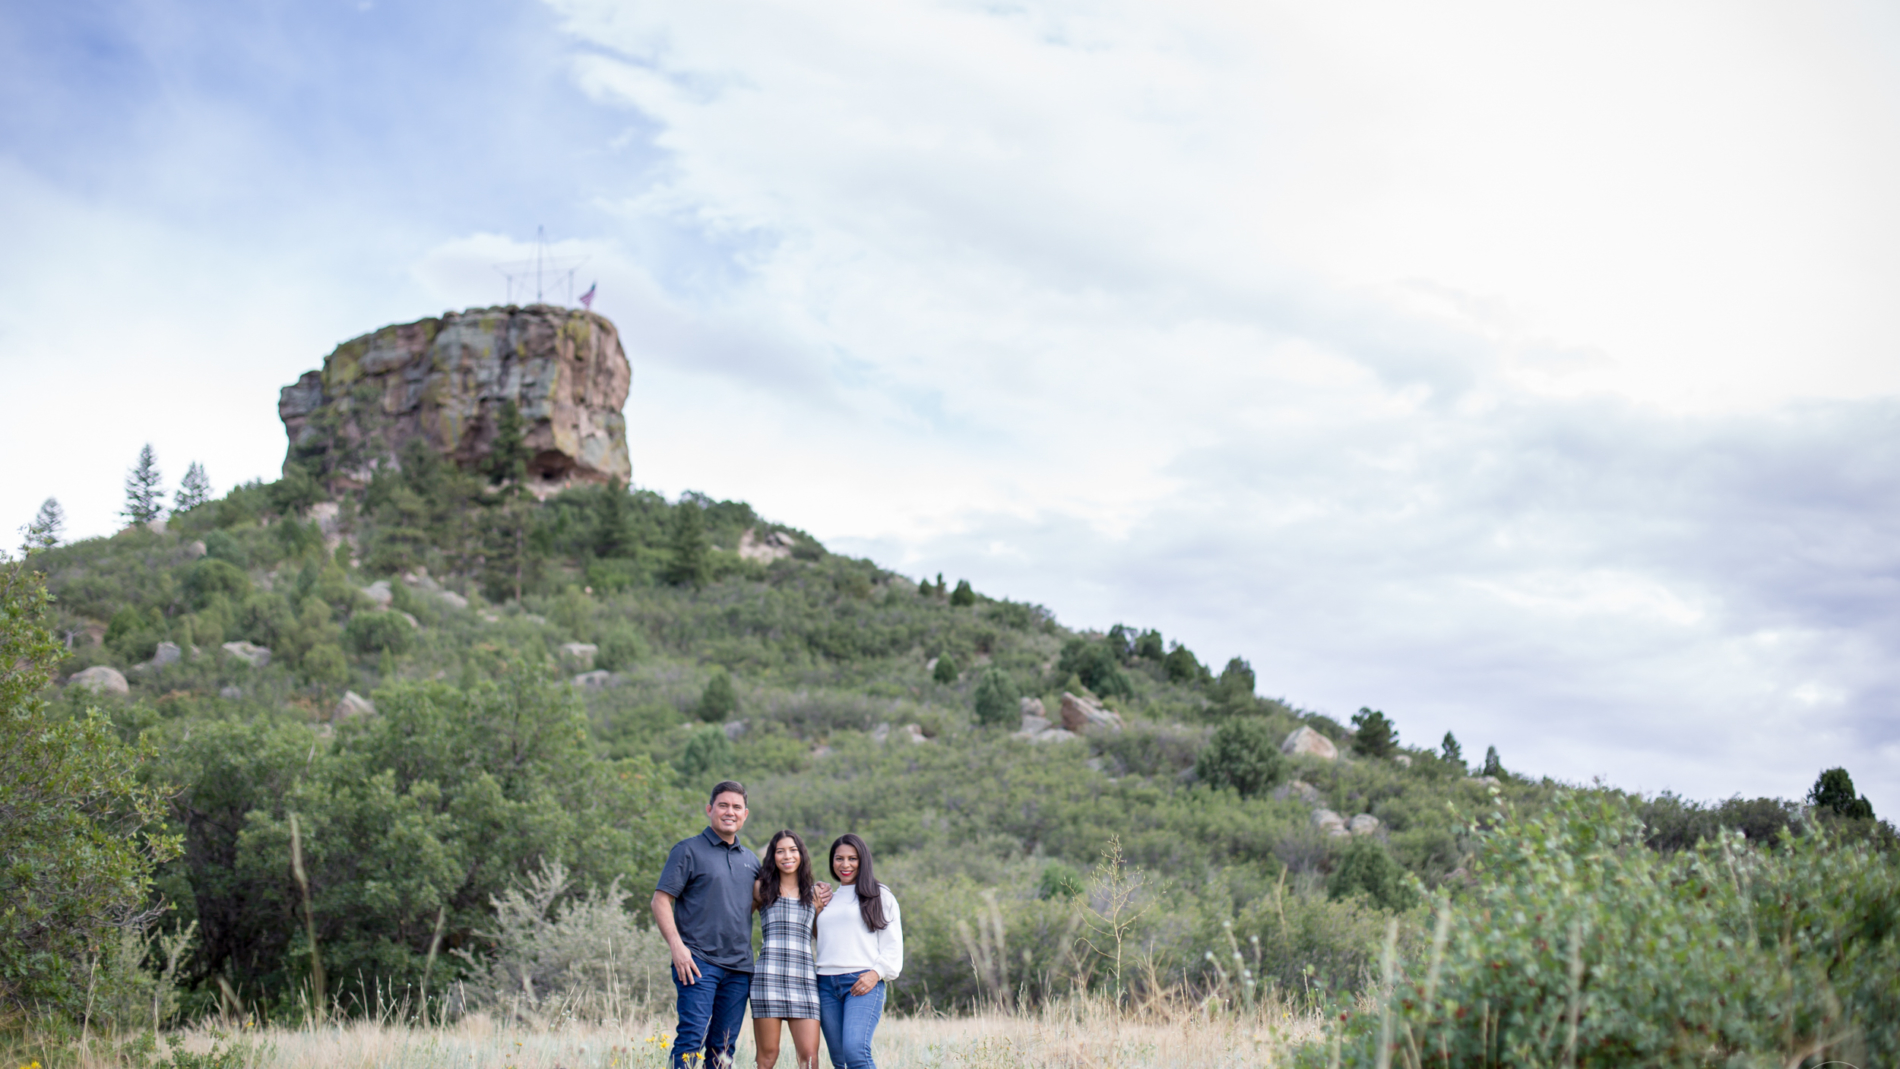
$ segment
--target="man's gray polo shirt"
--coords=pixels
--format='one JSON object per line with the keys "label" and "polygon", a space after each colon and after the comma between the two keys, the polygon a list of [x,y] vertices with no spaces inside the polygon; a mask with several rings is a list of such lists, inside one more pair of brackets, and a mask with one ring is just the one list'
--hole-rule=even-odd
{"label": "man's gray polo shirt", "polygon": [[751,919],[754,883],[762,867],[756,855],[736,842],[727,845],[709,826],[700,833],[673,846],[655,889],[675,898],[674,919],[681,938],[697,959],[725,968],[751,973],[754,967],[751,943]]}

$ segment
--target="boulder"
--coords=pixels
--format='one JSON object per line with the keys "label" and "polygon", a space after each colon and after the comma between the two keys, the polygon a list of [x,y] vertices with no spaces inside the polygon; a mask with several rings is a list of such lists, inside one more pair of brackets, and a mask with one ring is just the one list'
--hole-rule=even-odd
{"label": "boulder", "polygon": [[466,610],[469,606],[469,602],[466,597],[449,590],[438,590],[437,594],[438,598],[453,608],[460,610]]}
{"label": "boulder", "polygon": [[426,568],[419,567],[413,571],[404,574],[402,578],[405,584],[432,593],[440,592],[442,589],[439,583],[429,576]]}
{"label": "boulder", "polygon": [[183,654],[181,647],[175,643],[167,641],[158,643],[153,657],[143,666],[156,669],[181,661]]}
{"label": "boulder", "polygon": [[872,730],[870,734],[872,741],[881,744],[887,740],[891,730],[891,725],[888,723],[879,723]]}
{"label": "boulder", "polygon": [[1057,727],[1050,727],[1029,737],[1029,741],[1038,743],[1059,742],[1079,738],[1080,736],[1063,728]]}
{"label": "boulder", "polygon": [[1084,698],[1064,691],[1061,699],[1060,716],[1064,729],[1072,733],[1079,734],[1091,727],[1119,731],[1124,727],[1122,719],[1118,714]]}
{"label": "boulder", "polygon": [[1308,755],[1331,761],[1338,758],[1337,748],[1329,738],[1311,727],[1303,725],[1288,735],[1281,747],[1281,753],[1289,755]]}
{"label": "boulder", "polygon": [[1347,825],[1347,829],[1351,835],[1370,835],[1379,833],[1382,828],[1382,822],[1376,816],[1361,813],[1351,818]]}
{"label": "boulder", "polygon": [[1047,715],[1044,704],[1039,697],[1025,696],[1019,700],[1019,706],[1021,713],[1024,717],[1032,716],[1046,719]]}
{"label": "boulder", "polygon": [[1347,823],[1339,814],[1329,809],[1321,808],[1313,811],[1312,818],[1314,826],[1329,836],[1342,837],[1349,835]]}
{"label": "boulder", "polygon": [[96,694],[103,693],[122,695],[129,695],[129,685],[124,675],[116,669],[108,666],[98,665],[86,669],[73,675],[68,682],[68,686],[79,686]]}
{"label": "boulder", "polygon": [[1402,767],[1409,768],[1412,766],[1412,759],[1410,755],[1404,754],[1397,754],[1391,759],[1396,763]]}
{"label": "boulder", "polygon": [[747,721],[742,719],[725,722],[722,726],[725,734],[729,740],[736,740],[744,734],[747,728]]}
{"label": "boulder", "polygon": [[227,653],[244,661],[253,667],[260,668],[267,666],[271,657],[271,651],[267,648],[244,641],[235,641],[222,644],[220,648]]}
{"label": "boulder", "polygon": [[570,669],[584,671],[592,669],[594,660],[598,652],[598,645],[578,642],[569,642],[558,647],[564,664]]}
{"label": "boulder", "polygon": [[306,519],[317,527],[322,538],[325,550],[333,552],[343,543],[339,520],[340,507],[338,502],[327,501],[311,504],[306,513]]}
{"label": "boulder", "polygon": [[360,715],[373,715],[377,710],[373,703],[352,691],[347,691],[333,709],[333,720],[340,720]]}
{"label": "boulder", "polygon": [[500,432],[505,405],[514,406],[527,455],[524,487],[540,499],[575,485],[627,486],[631,472],[623,414],[632,372],[613,323],[592,311],[536,304],[476,309],[389,326],[343,343],[326,357],[321,370],[307,372],[280,393],[279,412],[289,439],[286,467],[296,458],[331,490],[365,487],[376,469],[398,467],[405,444],[418,438],[466,470],[478,469],[490,455]]}
{"label": "boulder", "polygon": [[571,681],[573,686],[587,690],[603,690],[613,685],[612,673],[606,670],[595,670],[574,675]]}
{"label": "boulder", "polygon": [[923,744],[931,741],[922,729],[921,725],[913,723],[905,726],[905,739],[914,744]]}
{"label": "boulder", "polygon": [[414,629],[421,630],[421,625],[418,619],[412,614],[405,612],[400,612],[396,614],[403,619]]}
{"label": "boulder", "polygon": [[1475,782],[1489,786],[1501,786],[1501,780],[1496,776],[1483,776],[1475,777]]}
{"label": "boulder", "polygon": [[388,580],[379,580],[362,589],[362,595],[379,609],[386,609],[390,607],[393,601],[393,592]]}
{"label": "boulder", "polygon": [[1273,800],[1280,801],[1295,798],[1308,805],[1317,805],[1323,797],[1317,788],[1303,781],[1293,780],[1274,789],[1270,796]]}
{"label": "boulder", "polygon": [[1024,714],[1017,735],[1028,736],[1036,734],[1049,729],[1052,725],[1047,718],[1040,716],[1035,716]]}
{"label": "boulder", "polygon": [[185,547],[186,554],[188,559],[195,560],[206,556],[208,551],[206,545],[203,541],[193,541]]}
{"label": "boulder", "polygon": [[755,529],[748,528],[741,536],[737,551],[741,559],[754,560],[765,563],[792,556],[796,540],[783,532],[774,532],[761,537],[756,535]]}
{"label": "boulder", "polygon": [[235,685],[226,685],[220,689],[219,693],[220,697],[229,700],[234,700],[241,699],[244,695],[243,689]]}

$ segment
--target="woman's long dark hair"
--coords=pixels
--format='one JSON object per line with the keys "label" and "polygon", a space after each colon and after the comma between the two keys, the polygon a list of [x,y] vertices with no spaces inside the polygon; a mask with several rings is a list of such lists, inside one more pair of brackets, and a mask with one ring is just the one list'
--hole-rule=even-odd
{"label": "woman's long dark hair", "polygon": [[781,875],[775,860],[777,847],[782,840],[789,839],[796,845],[801,860],[795,875],[801,902],[815,904],[815,883],[808,851],[801,837],[791,830],[780,830],[773,835],[764,852],[765,867],[755,884],[754,895],[754,909],[761,912],[780,898]]}
{"label": "woman's long dark hair", "polygon": [[888,926],[881,903],[881,886],[874,877],[871,853],[865,841],[854,833],[846,833],[837,838],[831,846],[829,856],[833,879],[839,879],[835,867],[835,857],[840,846],[849,845],[858,853],[859,865],[853,885],[857,894],[862,920],[871,932],[881,931]]}

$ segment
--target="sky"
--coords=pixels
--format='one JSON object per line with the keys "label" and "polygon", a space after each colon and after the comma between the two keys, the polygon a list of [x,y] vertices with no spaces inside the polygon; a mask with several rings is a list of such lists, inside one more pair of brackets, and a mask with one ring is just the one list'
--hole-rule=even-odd
{"label": "sky", "polygon": [[734,499],[905,574],[967,578],[988,595],[1042,603],[1071,627],[1154,626],[1213,665],[1246,656],[1265,694],[1344,719],[1363,706],[1384,710],[1412,746],[1455,732],[1469,758],[1493,744],[1512,771],[1707,798],[1802,795],[1822,768],[1844,765],[1883,817],[1900,810],[1900,207],[1900,13],[1881,3],[1197,3],[643,3],[632,0],[74,0],[0,7],[0,363],[10,403],[0,429],[0,527],[17,528],[54,495],[75,538],[113,531],[125,472],[148,441],[169,480],[200,460],[217,488],[276,475],[284,450],[275,396],[340,342],[385,324],[506,299],[499,263],[530,256],[539,227],[619,326],[635,371],[626,415],[636,484]]}

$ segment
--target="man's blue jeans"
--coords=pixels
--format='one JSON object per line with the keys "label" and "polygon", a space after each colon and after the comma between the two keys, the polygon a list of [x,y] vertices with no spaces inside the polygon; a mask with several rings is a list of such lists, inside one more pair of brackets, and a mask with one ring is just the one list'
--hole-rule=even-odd
{"label": "man's blue jeans", "polygon": [[[700,971],[699,979],[691,985],[682,984],[675,972],[678,1020],[671,1058],[673,1069],[713,1069],[731,1066],[734,1050],[744,1023],[752,974],[711,964],[695,956],[694,961]],[[685,1057],[698,1053],[704,1060],[689,1066]]]}
{"label": "man's blue jeans", "polygon": [[817,976],[821,1031],[833,1066],[837,1069],[876,1069],[871,1050],[872,1037],[884,1006],[887,984],[880,982],[864,996],[854,996],[849,993],[859,974],[852,973],[833,976]]}

